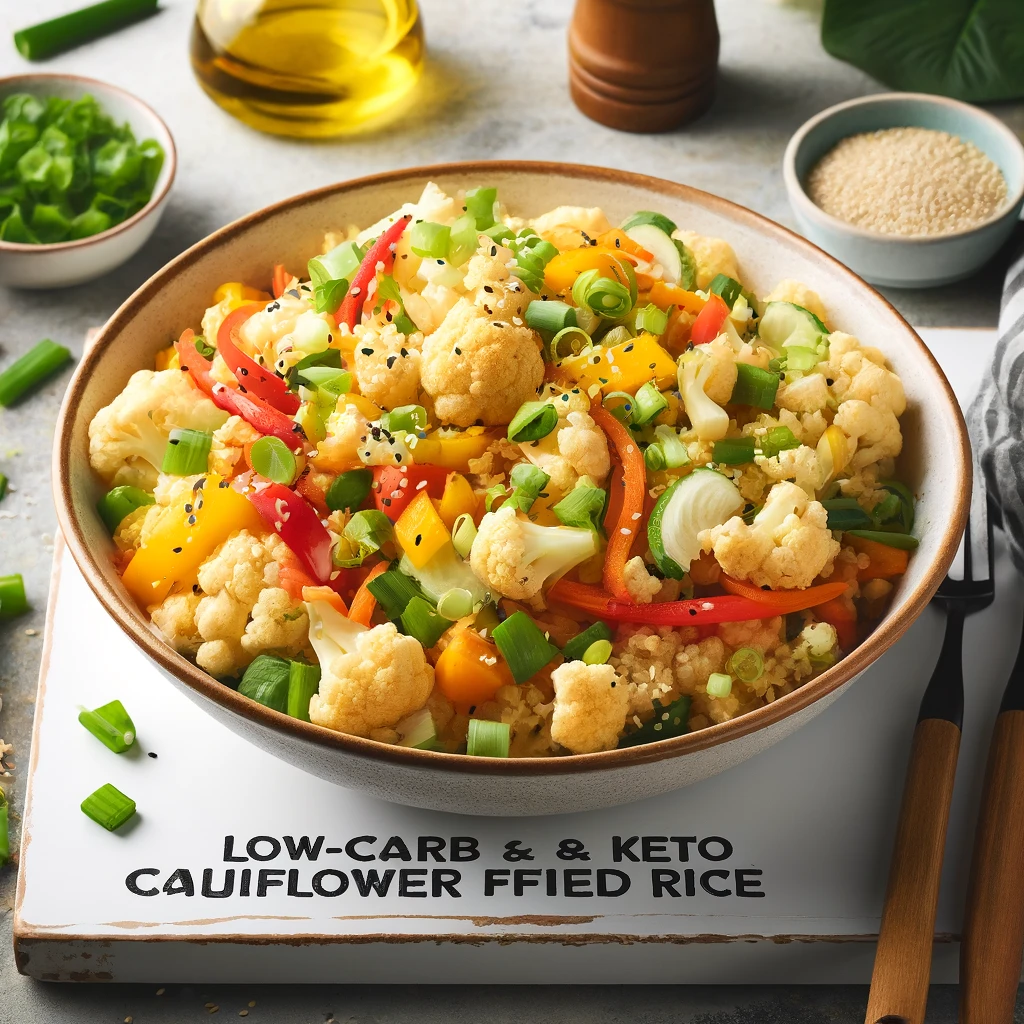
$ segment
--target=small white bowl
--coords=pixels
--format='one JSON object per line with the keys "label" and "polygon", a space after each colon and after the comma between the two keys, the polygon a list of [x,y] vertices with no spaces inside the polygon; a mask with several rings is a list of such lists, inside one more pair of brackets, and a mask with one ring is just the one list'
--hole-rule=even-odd
{"label": "small white bowl", "polygon": [[0,79],[0,103],[10,94],[24,92],[43,97],[54,96],[75,100],[90,94],[116,122],[129,124],[137,140],[156,139],[164,149],[165,159],[149,202],[133,216],[104,232],[78,240],[48,244],[28,244],[0,241],[0,285],[17,288],[38,289],[65,287],[80,284],[97,278],[125,262],[141,248],[155,230],[167,201],[176,171],[176,152],[172,136],[162,119],[145,103],[122,89],[91,78],[58,74],[25,74]]}
{"label": "small white bowl", "polygon": [[[970,276],[992,257],[1012,233],[1024,202],[1024,148],[1017,136],[998,119],[980,108],[944,97],[911,93],[888,93],[851,100],[829,108],[807,121],[790,140],[783,159],[783,174],[790,202],[803,234],[872,284],[896,287],[928,287],[942,285]],[[814,164],[840,141],[852,135],[893,127],[919,127],[944,131],[976,146],[998,166],[1007,182],[1007,198],[1002,208],[985,222],[973,228],[942,235],[895,235],[869,231],[829,215],[813,202],[803,185]]]}

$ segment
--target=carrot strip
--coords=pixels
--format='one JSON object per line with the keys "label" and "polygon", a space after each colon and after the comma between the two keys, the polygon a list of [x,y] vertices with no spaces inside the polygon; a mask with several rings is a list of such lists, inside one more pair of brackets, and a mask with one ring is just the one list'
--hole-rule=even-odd
{"label": "carrot strip", "polygon": [[274,298],[279,298],[284,294],[290,277],[283,264],[275,264],[273,268],[272,283],[272,291]]}
{"label": "carrot strip", "polygon": [[722,573],[719,583],[729,593],[747,598],[765,605],[765,611],[767,615],[785,614],[828,602],[843,595],[849,587],[845,582],[828,583],[800,590],[766,591],[746,581],[737,580]]}
{"label": "carrot strip", "polygon": [[348,615],[349,613],[344,601],[338,593],[329,586],[303,586],[301,594],[304,601],[314,601],[321,600],[328,603],[343,615]]}
{"label": "carrot strip", "polygon": [[612,597],[597,587],[567,580],[563,578],[557,581],[548,592],[549,598],[593,614],[600,617],[606,614]]}
{"label": "carrot strip", "polygon": [[376,605],[376,599],[367,586],[368,582],[387,570],[388,562],[383,561],[372,567],[368,574],[361,584],[354,597],[348,615],[351,620],[369,627]]}

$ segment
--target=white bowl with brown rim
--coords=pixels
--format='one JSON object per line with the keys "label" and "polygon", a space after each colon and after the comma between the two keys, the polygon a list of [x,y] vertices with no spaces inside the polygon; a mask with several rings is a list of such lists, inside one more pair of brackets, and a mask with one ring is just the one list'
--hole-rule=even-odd
{"label": "white bowl with brown rim", "polygon": [[[959,407],[939,366],[916,334],[889,304],[854,274],[800,237],[746,209],[683,185],[625,172],[564,164],[505,161],[441,165],[386,173],[311,191],[242,218],[189,249],[149,280],[113,315],[77,368],[61,412],[54,450],[55,497],[61,528],[78,566],[107,611],[172,684],[235,733],[309,773],[390,801],[460,813],[514,815],[562,813],[640,800],[704,779],[767,749],[824,710],[857,676],[903,634],[928,603],[953,558],[966,516],[971,481],[967,435]],[[514,213],[532,217],[561,204],[601,205],[615,223],[637,209],[656,209],[696,232],[727,238],[738,253],[743,281],[763,295],[781,278],[798,278],[819,293],[836,326],[884,350],[905,383],[909,404],[902,421],[906,440],[899,471],[918,497],[917,521],[920,545],[883,621],[859,648],[803,687],[738,719],[676,738],[608,752],[541,759],[494,759],[408,749],[334,732],[265,708],[208,675],[164,643],[126,592],[113,565],[111,539],[94,507],[103,490],[88,462],[88,425],[94,414],[121,391],[132,371],[152,367],[155,352],[186,327],[198,324],[214,290],[222,281],[265,282],[272,262],[298,267],[320,249],[325,230],[372,223],[414,196],[431,180],[449,192],[481,185],[496,186],[502,199]]]}
{"label": "white bowl with brown rim", "polygon": [[26,244],[0,240],[0,284],[14,288],[39,289],[67,287],[91,281],[114,269],[134,256],[154,232],[164,211],[176,173],[176,151],[171,133],[161,118],[144,102],[124,90],[95,79],[63,74],[23,74],[0,79],[0,106],[6,97],[16,93],[29,93],[42,98],[53,96],[74,100],[90,95],[96,99],[101,108],[118,123],[128,123],[138,141],[153,138],[164,148],[165,158],[150,199],[144,207],[129,218],[103,232],[80,239],[48,244]]}

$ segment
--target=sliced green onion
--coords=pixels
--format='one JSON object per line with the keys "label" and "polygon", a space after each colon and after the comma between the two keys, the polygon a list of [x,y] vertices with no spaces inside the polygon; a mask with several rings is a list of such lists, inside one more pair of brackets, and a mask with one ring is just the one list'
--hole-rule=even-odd
{"label": "sliced green onion", "polygon": [[793,449],[800,447],[800,442],[789,427],[777,426],[768,429],[764,437],[760,442],[760,451],[764,456],[769,458],[777,456],[781,451]]}
{"label": "sliced green onion", "polygon": [[513,467],[509,477],[512,492],[507,499],[506,504],[511,504],[527,514],[550,480],[549,474],[529,463],[518,463]]}
{"label": "sliced green onion", "polygon": [[345,526],[341,536],[332,553],[333,562],[336,566],[347,568],[359,567],[369,555],[376,553],[393,538],[393,527],[391,521],[379,510],[363,510],[355,513]]}
{"label": "sliced green onion", "polygon": [[453,621],[439,614],[425,597],[417,596],[410,599],[400,618],[400,622],[403,632],[415,638],[426,650],[434,647],[445,631],[451,627]]}
{"label": "sliced green onion", "polygon": [[688,732],[688,722],[691,704],[691,697],[687,695],[680,698],[665,708],[658,701],[654,701],[654,716],[637,730],[620,739],[618,747],[622,748],[649,743],[659,740],[680,736]]}
{"label": "sliced green onion", "polygon": [[193,475],[207,472],[208,459],[212,444],[212,432],[195,430],[187,428],[171,429],[161,468],[161,473],[183,476]]}
{"label": "sliced green onion", "polygon": [[341,354],[339,350],[329,348],[320,352],[312,353],[300,359],[288,373],[288,380],[289,386],[293,391],[305,380],[304,371],[311,367],[328,367],[341,371]]}
{"label": "sliced green onion", "polygon": [[281,439],[275,436],[264,436],[253,443],[250,449],[250,463],[257,474],[276,483],[290,485],[296,476],[297,462],[293,453]]}
{"label": "sliced green onion", "polygon": [[396,569],[391,569],[366,582],[367,588],[377,601],[386,617],[393,621],[399,621],[402,615],[413,598],[423,598],[422,592],[414,580]]}
{"label": "sliced green onion", "polygon": [[497,223],[486,229],[480,229],[481,233],[492,239],[496,243],[504,245],[514,238],[515,232],[503,224]]}
{"label": "sliced green onion", "polygon": [[635,404],[632,416],[633,425],[644,426],[668,408],[668,400],[657,388],[653,383],[648,382],[637,389],[635,396]]}
{"label": "sliced green onion", "polygon": [[712,673],[709,677],[706,688],[707,694],[712,697],[722,699],[729,697],[731,695],[733,679],[730,675],[723,673]]}
{"label": "sliced green onion", "polygon": [[0,576],[0,619],[7,619],[26,613],[30,608],[26,596],[23,579],[20,573],[6,576]]}
{"label": "sliced green onion", "polygon": [[247,667],[238,687],[239,693],[267,707],[287,714],[290,676],[290,661],[276,655],[260,654]]}
{"label": "sliced green onion", "polygon": [[523,404],[513,417],[509,425],[507,434],[508,440],[517,443],[530,442],[542,439],[554,430],[559,420],[557,409],[551,402],[530,401]]}
{"label": "sliced green onion", "polygon": [[710,283],[709,292],[719,295],[731,309],[743,291],[742,285],[734,279],[724,274],[719,273]]}
{"label": "sliced green onion", "polygon": [[438,743],[436,729],[432,714],[428,708],[423,708],[398,722],[395,728],[400,737],[398,745],[415,749],[438,750],[442,749]]}
{"label": "sliced green onion", "polygon": [[147,506],[153,504],[155,500],[153,495],[133,486],[125,485],[120,485],[107,492],[97,504],[97,510],[112,536],[116,532],[124,518],[139,507]]}
{"label": "sliced green onion", "polygon": [[116,700],[92,710],[82,709],[77,720],[109,749],[116,753],[122,753],[128,750],[134,743],[137,735],[135,725],[120,701]]}
{"label": "sliced green onion", "polygon": [[8,487],[8,479],[6,475],[0,472],[0,500],[1,502],[6,495]]}
{"label": "sliced green onion", "polygon": [[474,217],[467,213],[457,219],[451,227],[446,258],[448,263],[455,267],[462,266],[476,251],[479,246],[479,234]]}
{"label": "sliced green onion", "polygon": [[15,46],[26,60],[39,61],[118,30],[157,11],[157,0],[105,0],[99,3],[32,26],[14,33]]}
{"label": "sliced green onion", "polygon": [[545,635],[528,615],[521,611],[517,611],[493,628],[491,634],[500,652],[507,663],[516,683],[523,684],[542,669],[560,653],[557,647],[551,644]]}
{"label": "sliced green onion", "polygon": [[[549,346],[550,361],[556,362],[571,355],[577,355],[593,346],[593,341],[589,333],[580,326],[574,327],[570,326],[561,330],[553,337]],[[568,351],[563,354],[561,350],[567,346]]]}
{"label": "sliced green onion", "polygon": [[655,436],[662,447],[667,468],[678,468],[689,464],[690,460],[686,446],[682,441],[675,429],[668,425],[662,424],[655,428]]}
{"label": "sliced green onion", "polygon": [[307,266],[309,277],[314,287],[346,279],[351,279],[358,269],[366,254],[366,248],[351,240],[346,240],[326,253],[309,260]]}
{"label": "sliced green onion", "polygon": [[577,305],[588,307],[599,315],[613,319],[625,316],[630,310],[635,300],[635,296],[627,284],[615,279],[603,276],[599,270],[593,269],[584,272],[577,277],[572,289],[572,298]]}
{"label": "sliced green onion", "polygon": [[600,338],[600,342],[603,346],[610,347],[628,342],[635,336],[625,325],[619,325],[614,327],[609,330]]}
{"label": "sliced green onion", "polygon": [[475,227],[480,231],[484,231],[495,225],[494,208],[497,197],[497,188],[476,188],[466,192],[464,201],[466,213],[475,219]]}
{"label": "sliced green onion", "polygon": [[651,443],[643,451],[645,466],[650,472],[658,472],[667,468],[667,462],[663,445],[659,443]]}
{"label": "sliced green onion", "polygon": [[487,512],[493,511],[496,503],[500,499],[506,498],[509,494],[509,489],[502,484],[495,484],[486,491],[484,496],[485,508]]}
{"label": "sliced green onion", "polygon": [[443,259],[447,256],[451,231],[449,226],[426,221],[421,221],[413,225],[410,234],[410,246],[414,254],[424,258]]}
{"label": "sliced green onion", "polygon": [[602,402],[603,407],[622,423],[627,426],[633,422],[633,414],[635,406],[635,400],[632,394],[622,391],[615,391],[606,395]]}
{"label": "sliced green onion", "polygon": [[645,332],[655,335],[662,335],[668,326],[668,315],[651,302],[637,311],[635,319],[635,325],[638,333]]}
{"label": "sliced green onion", "polygon": [[109,831],[114,831],[130,819],[136,812],[136,802],[108,783],[102,786],[82,801],[81,810],[91,819]]}
{"label": "sliced green onion", "polygon": [[569,527],[583,528],[599,531],[602,525],[608,498],[607,492],[595,486],[575,486],[551,509],[561,523]]}
{"label": "sliced green onion", "polygon": [[453,524],[452,541],[457,553],[463,558],[468,558],[477,533],[477,529],[472,516],[468,513],[463,513],[457,517]]}
{"label": "sliced green onion", "polygon": [[732,466],[745,464],[753,461],[755,450],[753,437],[742,437],[738,438],[727,438],[714,442],[712,460],[719,464]]}
{"label": "sliced green onion", "polygon": [[470,719],[467,742],[467,755],[472,756],[504,758],[509,757],[510,741],[510,726],[506,723],[497,722],[475,719]]}
{"label": "sliced green onion", "polygon": [[825,499],[822,503],[827,512],[827,525],[830,530],[846,531],[857,529],[871,528],[873,524],[872,517],[863,509],[855,498],[840,498]]}
{"label": "sliced green onion", "polygon": [[71,352],[66,348],[56,344],[51,340],[45,338],[0,374],[0,406],[9,406],[62,367],[71,359]]}
{"label": "sliced green onion", "polygon": [[408,405],[398,407],[381,415],[381,425],[390,432],[404,431],[414,433],[424,430],[428,421],[426,409],[419,405]]}
{"label": "sliced green onion", "polygon": [[602,665],[607,663],[612,653],[612,643],[608,640],[602,639],[596,641],[589,646],[583,655],[582,660],[586,665]]}
{"label": "sliced green onion", "polygon": [[537,299],[530,302],[525,311],[525,320],[527,325],[536,331],[544,331],[555,334],[567,327],[577,327],[576,309],[561,300],[545,300]]}
{"label": "sliced green onion", "polygon": [[771,409],[775,401],[780,380],[777,374],[745,363],[737,363],[737,379],[729,401],[733,404],[747,405],[766,410]]}
{"label": "sliced green onion", "polygon": [[882,499],[876,503],[870,511],[870,517],[873,525],[879,527],[895,518],[902,511],[902,501],[899,495],[891,491],[887,491]]}
{"label": "sliced green onion", "polygon": [[0,868],[10,859],[10,846],[9,833],[8,810],[7,799],[3,789],[0,787]]}
{"label": "sliced green onion", "polygon": [[882,482],[882,487],[898,496],[901,501],[902,509],[898,518],[904,531],[910,533],[913,529],[915,518],[915,500],[913,494],[906,485],[898,481],[891,480]]}
{"label": "sliced green onion", "polygon": [[918,538],[907,534],[892,532],[860,529],[847,530],[847,535],[869,540],[892,547],[905,550],[913,550],[919,546]]}
{"label": "sliced green onion", "polygon": [[582,660],[585,653],[591,646],[599,641],[610,641],[613,636],[613,631],[605,622],[598,621],[568,641],[562,651],[563,656],[566,661]]}
{"label": "sliced green onion", "polygon": [[208,343],[202,335],[195,335],[193,341],[197,350],[205,359],[212,359],[216,354],[216,347]]}
{"label": "sliced green onion", "polygon": [[440,615],[447,619],[454,621],[472,614],[474,606],[473,594],[468,590],[456,587],[442,594],[437,603],[437,610]]}
{"label": "sliced green onion", "polygon": [[311,697],[317,692],[322,670],[319,665],[292,660],[289,664],[289,671],[286,712],[289,716],[309,722],[309,706]]}
{"label": "sliced green onion", "polygon": [[757,681],[762,675],[764,671],[764,657],[757,649],[749,647],[743,647],[736,650],[731,656],[726,665],[727,671],[742,681],[749,684]]}
{"label": "sliced green onion", "polygon": [[325,495],[325,503],[330,511],[355,510],[366,500],[370,493],[373,482],[372,469],[354,469],[340,474],[333,480]]}
{"label": "sliced green onion", "polygon": [[677,228],[676,224],[664,215],[653,211],[637,211],[625,220],[622,225],[622,230],[627,231],[631,228],[642,225],[653,225],[670,237]]}
{"label": "sliced green onion", "polygon": [[329,366],[317,365],[304,367],[298,374],[298,378],[307,382],[319,390],[324,390],[336,397],[349,392],[352,384],[352,374],[348,371]]}

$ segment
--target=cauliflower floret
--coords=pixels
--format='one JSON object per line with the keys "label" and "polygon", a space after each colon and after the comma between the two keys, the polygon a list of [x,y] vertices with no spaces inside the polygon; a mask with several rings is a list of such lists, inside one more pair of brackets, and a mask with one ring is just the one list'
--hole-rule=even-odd
{"label": "cauliflower floret", "polygon": [[777,417],[767,413],[759,415],[756,420],[744,427],[743,434],[763,438],[769,429],[779,426],[787,427],[802,444],[812,447],[816,446],[822,434],[829,424],[820,410],[814,412],[797,414],[781,408]]}
{"label": "cauliflower floret", "polygon": [[853,474],[883,459],[894,458],[902,450],[902,437],[899,422],[895,413],[888,407],[855,399],[843,401],[835,415],[834,424],[839,427],[858,448],[843,471]]}
{"label": "cauliflower floret", "polygon": [[818,294],[800,282],[792,279],[783,279],[763,299],[764,304],[774,301],[784,301],[800,306],[810,312],[826,325],[829,323],[825,308]]}
{"label": "cauliflower floret", "polygon": [[776,405],[781,409],[785,409],[795,413],[812,413],[828,408],[830,397],[829,389],[824,375],[820,373],[811,373],[788,384],[780,385],[776,397]]}
{"label": "cauliflower floret", "polygon": [[748,580],[758,586],[768,586],[774,589],[809,587],[817,575],[828,576],[840,548],[827,527],[827,512],[819,502],[809,499],[806,492],[793,483],[781,482],[773,486],[762,509],[748,526],[740,516],[735,516],[724,524],[698,534],[704,551],[713,551],[724,572],[736,578]]}
{"label": "cauliflower floret", "polygon": [[[726,436],[730,423],[729,414],[706,394],[707,383],[715,369],[715,360],[706,353],[696,349],[683,355],[679,360],[678,383],[686,414],[699,441],[718,441]],[[735,376],[735,365],[732,372]]]}
{"label": "cauliflower floret", "polygon": [[421,367],[422,385],[433,400],[436,413],[443,423],[466,427],[478,421],[486,425],[507,424],[524,402],[534,398],[543,378],[544,366],[535,334],[530,328],[499,319],[492,319],[467,300],[461,299],[448,314],[439,328],[424,340]]}
{"label": "cauliflower floret", "polygon": [[235,467],[243,455],[245,445],[252,443],[260,438],[260,433],[241,417],[232,415],[221,427],[214,431],[208,465],[209,471],[225,477],[231,477]]}
{"label": "cauliflower floret", "polygon": [[692,252],[697,265],[697,274],[696,287],[706,290],[716,275],[722,273],[736,280],[741,280],[736,255],[731,246],[723,239],[699,235],[694,232],[677,229],[671,236],[681,241]]}
{"label": "cauliflower floret", "polygon": [[838,636],[836,628],[832,624],[825,622],[815,622],[804,626],[798,638],[798,642],[806,647],[809,657],[816,660],[825,660],[834,655],[838,649]]}
{"label": "cauliflower floret", "polygon": [[626,687],[610,664],[588,665],[579,660],[562,664],[552,672],[551,677],[554,688],[554,708],[551,721],[551,736],[554,741],[574,753],[591,753],[615,748],[625,725],[629,699]]}
{"label": "cauliflower floret", "polygon": [[611,464],[607,438],[587,412],[572,411],[565,419],[559,420],[559,427],[539,442],[524,442],[519,447],[530,462],[548,473],[553,487],[564,493],[572,489],[579,478],[586,476],[599,486],[610,471]]}
{"label": "cauliflower floret", "polygon": [[318,314],[313,309],[307,296],[295,297],[286,294],[268,304],[264,309],[248,318],[240,327],[238,333],[242,349],[283,375],[303,357],[326,350],[333,339],[331,324],[326,314]]}
{"label": "cauliflower floret", "polygon": [[179,653],[195,656],[203,640],[196,626],[195,617],[200,597],[192,592],[169,594],[161,604],[151,609],[150,614],[152,622],[160,631],[166,641]]}
{"label": "cauliflower floret", "polygon": [[626,562],[624,573],[624,580],[626,588],[632,600],[636,603],[650,603],[661,590],[662,581],[650,575],[642,557],[636,556]]}
{"label": "cauliflower floret", "polygon": [[772,481],[792,480],[812,498],[822,483],[823,475],[815,449],[802,444],[799,448],[782,450],[778,455],[768,458],[762,455],[755,456],[755,463],[768,479]]}
{"label": "cauliflower floret", "polygon": [[527,287],[513,273],[511,268],[512,250],[502,247],[496,247],[496,256],[480,253],[472,257],[468,263],[463,284],[467,292],[473,293],[473,301],[488,314],[510,319],[515,316],[522,316],[533,296]]}
{"label": "cauliflower floret", "polygon": [[368,629],[346,618],[324,601],[306,602],[309,621],[309,641],[317,655],[322,673],[318,692],[310,701],[309,713],[312,723],[365,738],[374,730],[392,728],[403,718],[424,706],[433,688],[434,671],[427,661],[422,647],[415,637],[400,635],[391,622]]}
{"label": "cauliflower floret", "polygon": [[596,552],[596,544],[591,530],[566,527],[543,527],[518,516],[512,506],[503,506],[496,511],[488,513],[482,519],[470,553],[471,568],[480,580],[495,591],[514,600],[529,600],[538,594],[548,579],[558,577]]}
{"label": "cauliflower floret", "polygon": [[702,351],[712,365],[703,388],[704,392],[709,399],[719,405],[725,405],[730,401],[737,379],[736,352],[729,338],[722,335],[702,347]]}
{"label": "cauliflower floret", "polygon": [[262,590],[251,612],[251,618],[241,639],[241,647],[253,658],[262,651],[273,650],[293,654],[305,647],[308,630],[308,616],[302,604],[293,600],[286,590],[278,587],[268,587]]}
{"label": "cauliflower floret", "polygon": [[849,399],[858,399],[891,410],[897,417],[905,411],[906,401],[902,383],[896,374],[887,369],[884,355],[879,349],[869,346],[862,346],[856,338],[841,332],[833,332],[829,337],[828,375],[832,380],[831,391],[840,402]]}
{"label": "cauliflower floret", "polygon": [[392,323],[379,328],[360,325],[355,326],[354,372],[361,394],[382,408],[391,410],[399,406],[417,403],[420,384],[420,363],[423,335],[418,332],[406,336]]}
{"label": "cauliflower floret", "polygon": [[339,402],[338,406],[328,419],[326,426],[326,437],[317,443],[316,453],[312,459],[313,465],[319,470],[338,473],[351,468],[353,463],[359,460],[358,451],[361,440],[367,433],[369,422],[356,406]]}
{"label": "cauliflower floret", "polygon": [[215,345],[220,328],[229,314],[236,308],[235,300],[230,297],[226,297],[220,302],[206,309],[202,319],[201,328],[203,337],[210,340],[210,344]]}
{"label": "cauliflower floret", "polygon": [[177,368],[160,371],[140,370],[133,374],[122,392],[108,405],[98,411],[89,425],[89,456],[92,467],[108,485],[128,484],[151,490],[157,479],[171,429],[180,428],[213,431],[224,424],[229,417],[196,387],[188,374]]}
{"label": "cauliflower floret", "polygon": [[572,249],[588,244],[588,239],[595,239],[612,227],[604,211],[597,207],[589,208],[574,206],[561,206],[534,219],[531,225],[538,235],[561,249]]}
{"label": "cauliflower floret", "polygon": [[135,509],[123,518],[114,534],[114,541],[119,550],[126,551],[137,549],[140,545],[142,530],[151,505],[144,505]]}

